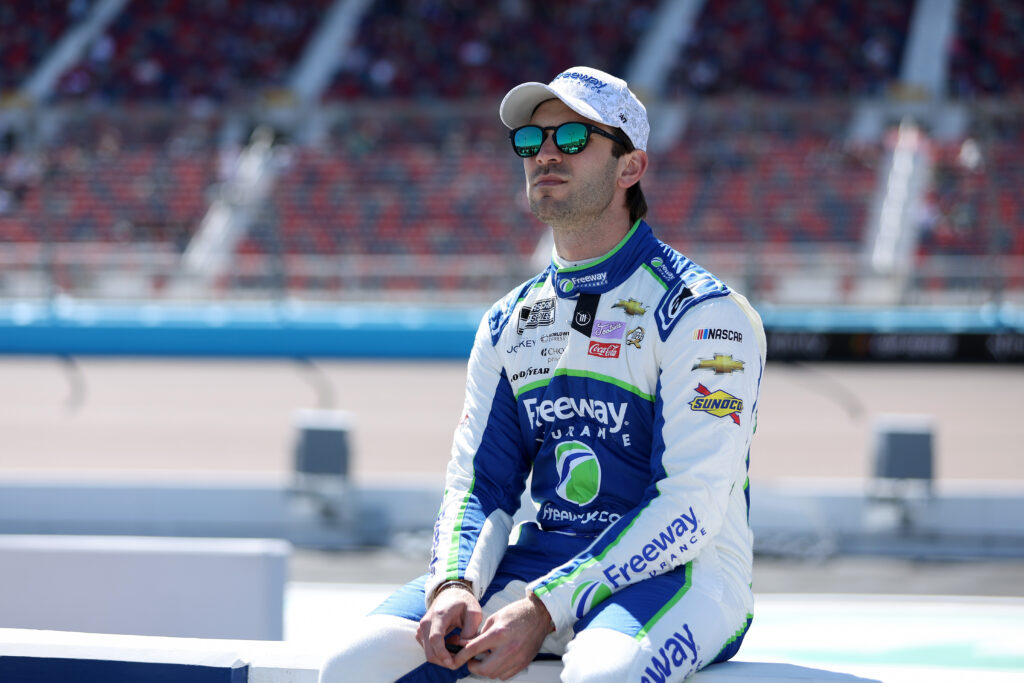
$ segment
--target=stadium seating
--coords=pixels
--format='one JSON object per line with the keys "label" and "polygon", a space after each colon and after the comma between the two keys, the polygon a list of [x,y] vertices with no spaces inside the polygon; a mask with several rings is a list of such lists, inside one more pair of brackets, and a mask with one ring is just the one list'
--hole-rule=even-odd
{"label": "stadium seating", "polygon": [[[979,125],[963,140],[935,146],[933,154],[933,180],[921,221],[921,240],[918,251],[922,255],[1024,255],[1024,197],[1019,189],[1024,186],[1024,128],[1018,115],[1016,120],[1003,121],[1010,124],[1002,130],[979,130]],[[993,122],[988,116],[979,113],[978,122]]]}
{"label": "stadium seating", "polygon": [[849,109],[841,105],[812,111],[801,108],[773,106],[770,115],[755,105],[727,101],[695,110],[685,136],[665,154],[655,155],[647,184],[652,198],[651,220],[662,238],[679,248],[711,243],[747,248],[764,243],[780,245],[839,243],[855,248],[862,238],[881,151],[879,145],[845,146],[841,124],[849,119]]}
{"label": "stadium seating", "polygon": [[1015,0],[989,0],[985,2],[958,2],[957,35],[950,54],[949,89],[954,96],[965,97],[977,95],[1003,95],[1024,92],[1024,82],[1021,78],[1022,61],[1020,47],[1024,42],[1024,5]]}
{"label": "stadium seating", "polygon": [[526,1],[485,3],[459,2],[424,2],[420,0],[377,0],[362,19],[355,45],[346,55],[326,97],[331,100],[358,97],[421,97],[435,98],[499,96],[523,80],[547,81],[569,65],[586,64],[621,74],[640,36],[644,34],[657,3],[653,0],[613,0],[599,3]]}
{"label": "stadium seating", "polygon": [[308,0],[298,3],[285,0],[155,0],[129,3],[99,39],[95,41],[86,58],[65,74],[58,88],[59,99],[97,99],[108,102],[144,101],[189,102],[200,100],[248,102],[267,90],[283,87],[290,70],[331,0]]}
{"label": "stadium seating", "polygon": [[217,154],[210,134],[218,125],[216,120],[202,122],[160,114],[154,117],[140,111],[128,111],[117,116],[81,115],[42,151],[19,145],[0,159],[0,189],[7,188],[6,207],[0,210],[0,242],[82,243],[87,242],[122,244],[169,242],[183,250],[208,206],[208,190],[217,182]]}
{"label": "stadium seating", "polygon": [[774,93],[788,96],[859,95],[877,95],[897,75],[913,5],[901,0],[847,0],[823,3],[812,0],[738,0],[729,2],[706,2],[691,37],[684,48],[667,85],[666,94],[716,94],[745,92]]}
{"label": "stadium seating", "polygon": [[40,0],[32,3],[12,2],[0,4],[0,57],[0,97],[16,90],[52,47],[70,23],[80,17],[88,6],[87,2],[68,2],[61,0]]}
{"label": "stadium seating", "polygon": [[[586,63],[624,74],[654,29],[658,0],[558,3],[525,0],[487,4],[450,1],[372,0],[323,95],[318,114],[327,129],[322,135],[303,136],[302,123],[281,126],[276,182],[235,250],[240,265],[234,282],[257,281],[275,286],[336,288],[339,278],[291,272],[304,258],[405,257],[422,273],[431,259],[499,254],[529,261],[544,230],[527,212],[521,168],[509,152],[494,106],[505,89],[524,79],[546,80],[568,64]],[[898,75],[915,5],[897,0],[814,2],[704,2],[691,35],[667,70],[661,92],[649,96],[653,112],[666,105],[687,111],[675,140],[660,136],[644,186],[658,235],[689,254],[709,250],[755,253],[833,250],[849,255],[864,251],[872,204],[888,154],[884,140],[846,141],[861,102],[883,100]],[[0,126],[0,242],[15,244],[162,244],[165,252],[185,250],[227,175],[221,166],[244,145],[246,131],[268,112],[247,108],[283,86],[333,2],[159,0],[127,4],[58,82],[48,106],[60,114],[41,125]],[[960,4],[948,78],[952,95],[965,99],[968,130],[957,138],[932,141],[933,168],[919,220],[918,258],[1024,254],[1023,116],[1013,100],[973,101],[974,95],[1003,96],[1021,89],[1021,64],[1012,50],[1024,36],[1024,10],[1008,0]],[[88,14],[89,2],[41,3],[0,8],[0,93],[13,93],[67,31]],[[416,287],[416,281],[391,275],[376,283],[382,287]],[[430,281],[438,288],[466,286],[462,278],[437,276]],[[287,277],[267,274],[273,258]]]}

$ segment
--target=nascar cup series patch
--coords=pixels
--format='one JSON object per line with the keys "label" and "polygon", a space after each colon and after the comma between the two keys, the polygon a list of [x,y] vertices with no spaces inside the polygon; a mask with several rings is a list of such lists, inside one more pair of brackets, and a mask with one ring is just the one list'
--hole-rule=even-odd
{"label": "nascar cup series patch", "polygon": [[595,453],[584,443],[577,441],[568,441],[558,445],[555,450],[556,464],[559,480],[556,490],[557,494],[564,499],[583,507],[590,503],[597,497],[601,481],[601,468]]}
{"label": "nascar cup series patch", "polygon": [[702,384],[698,384],[695,390],[700,395],[692,400],[689,404],[692,411],[705,412],[719,418],[730,416],[737,426],[741,424],[739,414],[743,408],[743,400],[721,390],[710,391]]}

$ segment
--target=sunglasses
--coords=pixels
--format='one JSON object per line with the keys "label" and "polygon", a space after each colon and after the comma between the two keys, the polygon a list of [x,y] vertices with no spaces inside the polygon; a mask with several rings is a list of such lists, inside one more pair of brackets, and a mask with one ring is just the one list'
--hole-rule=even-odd
{"label": "sunglasses", "polygon": [[574,121],[564,123],[558,126],[551,126],[543,127],[535,125],[528,125],[516,128],[509,132],[509,137],[515,152],[520,157],[527,158],[536,156],[547,136],[547,131],[553,131],[553,140],[556,146],[561,152],[571,155],[578,154],[584,150],[589,142],[591,133],[596,133],[621,144],[625,144],[621,139],[592,124]]}

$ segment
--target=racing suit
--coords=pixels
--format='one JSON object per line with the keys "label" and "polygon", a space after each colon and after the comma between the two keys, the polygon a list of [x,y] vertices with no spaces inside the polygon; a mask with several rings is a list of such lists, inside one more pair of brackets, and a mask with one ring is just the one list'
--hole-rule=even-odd
{"label": "racing suit", "polygon": [[[556,627],[541,650],[564,656],[567,671],[574,662],[580,680],[599,680],[588,660],[622,656],[630,660],[608,680],[676,681],[711,663],[734,655],[752,618],[752,536],[748,523],[748,457],[765,357],[765,338],[759,316],[740,294],[656,238],[647,224],[639,220],[612,252],[583,266],[560,268],[553,265],[497,302],[481,322],[471,353],[463,418],[457,427],[427,575],[394,596],[377,611],[418,621],[434,588],[451,579],[469,579],[486,615],[531,591],[545,604]],[[514,530],[512,523],[528,480],[537,515]],[[429,664],[407,680],[454,680],[454,673]],[[576,643],[588,632],[604,634],[586,657],[571,658]]]}

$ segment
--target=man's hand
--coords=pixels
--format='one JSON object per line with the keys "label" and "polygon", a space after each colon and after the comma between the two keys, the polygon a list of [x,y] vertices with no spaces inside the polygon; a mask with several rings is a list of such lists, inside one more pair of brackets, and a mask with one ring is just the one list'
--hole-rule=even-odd
{"label": "man's hand", "polygon": [[461,660],[457,665],[452,655],[446,648],[445,636],[455,628],[459,628],[463,638],[471,638],[477,634],[482,618],[482,612],[479,602],[469,589],[457,588],[450,588],[437,593],[420,623],[415,637],[424,650],[427,661],[454,670],[463,664]]}
{"label": "man's hand", "polygon": [[[528,597],[509,604],[492,615],[485,622],[479,635],[474,638],[459,638],[458,643],[465,646],[454,658],[455,668],[467,662],[472,673],[486,677],[507,680],[527,667],[537,654],[545,638],[553,629],[552,619],[543,603],[531,593]],[[483,655],[482,660],[473,659],[479,655]]]}

